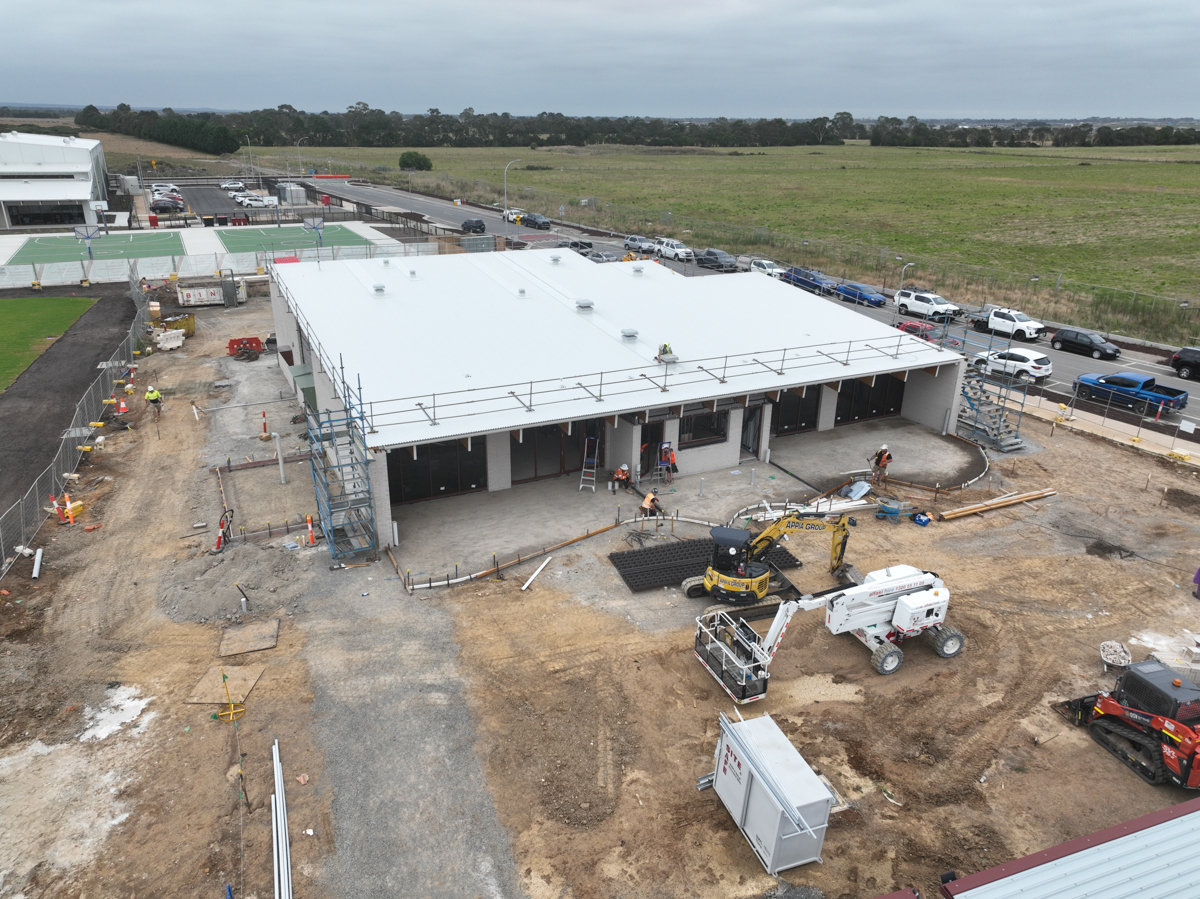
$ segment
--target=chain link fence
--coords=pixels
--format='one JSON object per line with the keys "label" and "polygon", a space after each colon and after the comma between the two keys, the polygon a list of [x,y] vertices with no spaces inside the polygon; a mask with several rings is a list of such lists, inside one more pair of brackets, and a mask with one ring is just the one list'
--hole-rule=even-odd
{"label": "chain link fence", "polygon": [[18,556],[17,546],[28,546],[53,509],[51,498],[70,491],[67,475],[73,473],[85,452],[80,447],[86,444],[89,423],[99,421],[105,412],[105,401],[115,396],[117,380],[127,380],[130,365],[136,357],[134,353],[147,330],[149,301],[136,280],[130,280],[130,291],[136,307],[136,313],[127,335],[106,363],[101,363],[101,374],[93,381],[77,404],[71,424],[61,440],[53,461],[37,478],[25,494],[0,516],[0,578],[6,573]]}

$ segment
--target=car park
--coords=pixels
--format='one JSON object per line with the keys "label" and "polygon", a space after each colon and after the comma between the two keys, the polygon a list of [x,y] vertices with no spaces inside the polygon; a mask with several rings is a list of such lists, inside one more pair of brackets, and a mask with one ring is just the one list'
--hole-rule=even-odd
{"label": "car park", "polygon": [[486,230],[486,226],[484,221],[479,219],[469,219],[462,222],[462,230],[469,233],[483,234]]}
{"label": "car park", "polygon": [[737,263],[735,258],[728,252],[714,248],[708,248],[694,256],[698,266],[709,268],[719,272],[733,272],[737,270]]}
{"label": "car park", "polygon": [[837,281],[817,270],[811,270],[799,267],[793,267],[784,272],[781,279],[787,283],[815,293],[827,295],[832,294],[837,286]]}
{"label": "car park", "polygon": [[587,253],[593,249],[593,245],[591,241],[585,240],[562,240],[557,243],[557,248],[568,248],[583,255],[587,255]]}
{"label": "car park", "polygon": [[946,300],[938,294],[918,288],[906,288],[898,291],[893,299],[901,314],[922,316],[923,318],[949,320],[962,313],[960,307]]}
{"label": "car park", "polygon": [[1052,363],[1048,357],[1038,351],[1021,348],[1010,349],[982,354],[972,361],[973,366],[987,374],[1003,375],[1020,380],[1040,381],[1050,376],[1053,370]]}
{"label": "car park", "polygon": [[618,258],[614,253],[596,250],[586,254],[586,257],[598,263],[618,262]]}
{"label": "car park", "polygon": [[848,282],[837,286],[833,291],[844,301],[874,307],[880,307],[886,304],[886,297],[867,285]]}
{"label": "car park", "polygon": [[1174,353],[1170,361],[1171,366],[1179,377],[1186,380],[1194,378],[1200,370],[1200,347],[1183,347]]}
{"label": "car park", "polygon": [[512,223],[516,222],[518,218],[524,215],[524,211],[519,208],[512,208],[504,210],[503,217],[506,222]]}
{"label": "car park", "polygon": [[694,259],[694,254],[693,250],[680,241],[668,238],[656,238],[655,243],[655,252],[659,257],[682,261],[690,261]]}
{"label": "car park", "polygon": [[635,235],[628,235],[624,241],[624,249],[632,251],[646,253],[653,253],[655,249],[655,242],[643,236]]}
{"label": "car park", "polygon": [[1119,358],[1121,354],[1120,348],[1106,340],[1098,334],[1084,330],[1072,328],[1061,328],[1051,337],[1051,346],[1056,350],[1064,350],[1089,355],[1095,359],[1107,358],[1114,359]]}
{"label": "car park", "polygon": [[228,191],[234,191],[245,190],[246,188],[245,184],[238,180],[230,180],[224,182],[219,185],[220,189]]}
{"label": "car park", "polygon": [[536,213],[522,214],[520,223],[522,226],[538,230],[550,230],[552,225],[551,221],[546,217]]}
{"label": "car park", "polygon": [[912,320],[900,323],[897,327],[900,331],[920,337],[925,340],[956,349],[964,346],[963,340],[950,334],[944,329],[929,322]]}

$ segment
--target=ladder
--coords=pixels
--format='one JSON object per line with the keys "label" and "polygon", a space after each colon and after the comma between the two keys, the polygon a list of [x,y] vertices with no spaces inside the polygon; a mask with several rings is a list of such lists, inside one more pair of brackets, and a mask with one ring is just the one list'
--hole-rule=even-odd
{"label": "ladder", "polygon": [[598,445],[598,437],[585,437],[585,444],[583,466],[579,488],[580,492],[585,486],[590,486],[595,494],[596,476],[596,461]]}
{"label": "ladder", "polygon": [[662,442],[657,445],[655,457],[652,463],[650,474],[650,483],[668,484],[672,481],[670,461],[671,442]]}

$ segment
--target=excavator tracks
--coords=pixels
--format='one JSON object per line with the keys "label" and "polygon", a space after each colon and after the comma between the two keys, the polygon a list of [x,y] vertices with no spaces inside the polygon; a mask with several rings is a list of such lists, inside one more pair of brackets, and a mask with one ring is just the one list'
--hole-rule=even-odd
{"label": "excavator tracks", "polygon": [[1127,724],[1107,718],[1099,718],[1088,724],[1088,730],[1093,739],[1149,784],[1156,785],[1166,781],[1166,772],[1159,741]]}

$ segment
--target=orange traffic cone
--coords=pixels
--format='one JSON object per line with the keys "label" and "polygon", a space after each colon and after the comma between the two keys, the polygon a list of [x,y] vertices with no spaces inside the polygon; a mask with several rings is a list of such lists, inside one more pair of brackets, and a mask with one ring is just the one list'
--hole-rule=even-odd
{"label": "orange traffic cone", "polygon": [[118,400],[117,410],[115,414],[120,415],[128,413],[128,409],[124,398],[123,397]]}

